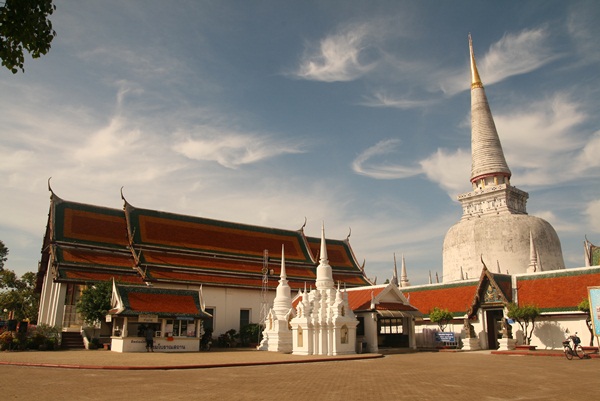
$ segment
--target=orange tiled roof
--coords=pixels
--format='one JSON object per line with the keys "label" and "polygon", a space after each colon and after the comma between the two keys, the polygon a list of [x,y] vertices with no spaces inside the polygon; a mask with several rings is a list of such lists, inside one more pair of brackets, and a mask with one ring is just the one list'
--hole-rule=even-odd
{"label": "orange tiled roof", "polygon": [[560,311],[577,311],[577,305],[585,298],[587,300],[587,286],[600,286],[600,271],[597,269],[592,269],[574,270],[566,269],[555,272],[533,274],[526,276],[517,277],[518,299],[519,305],[537,305],[543,312]]}
{"label": "orange tiled roof", "polygon": [[138,315],[142,313],[156,314],[162,317],[208,317],[201,307],[199,291],[189,290],[159,289],[148,287],[138,287],[117,285],[116,290],[122,302],[123,310],[118,313],[122,315]]}
{"label": "orange tiled roof", "polygon": [[370,288],[364,288],[348,291],[348,302],[350,307],[353,311],[368,310],[370,309],[371,302],[372,298],[376,297],[386,288],[381,286]]}
{"label": "orange tiled roof", "polygon": [[136,274],[128,274],[105,271],[85,270],[87,271],[77,270],[72,270],[67,268],[61,267],[58,274],[58,280],[62,282],[67,282],[84,283],[102,281],[112,281],[113,279],[118,282],[143,285],[145,283],[140,276]]}
{"label": "orange tiled roof", "polygon": [[[328,240],[326,241],[327,249],[327,255],[330,265],[335,269],[343,269],[359,271],[359,267],[346,241],[334,240]],[[318,260],[318,256],[320,251],[321,239],[313,237],[307,237],[308,244],[315,259]],[[287,248],[286,250],[286,259],[287,257]]]}
{"label": "orange tiled roof", "polygon": [[[316,278],[316,268],[312,253],[302,230],[284,230],[252,226],[135,208],[126,202],[125,211],[65,201],[52,194],[49,219],[43,247],[42,262],[38,276],[43,278],[48,266],[54,266],[59,273],[58,279],[72,281],[80,278],[84,283],[95,278],[109,277],[125,269],[131,269],[131,274],[140,276],[136,281],[171,282],[186,284],[212,284],[222,286],[239,286],[257,288],[262,287],[263,252],[266,248],[269,252],[269,269],[277,273],[275,278],[271,274],[270,288],[275,287],[278,279],[281,245],[285,246],[287,276],[292,288],[302,288],[305,281],[310,285]],[[340,260],[339,267],[333,267],[335,280],[340,281],[351,287],[369,284],[361,269],[351,267],[353,256],[348,244],[343,241],[334,241],[330,251],[334,260]],[[36,288],[41,291],[41,279]]]}
{"label": "orange tiled roof", "polygon": [[410,304],[417,308],[422,313],[428,315],[431,310],[435,307],[446,309],[456,315],[464,315],[468,310],[475,295],[478,286],[478,282],[469,282],[467,283],[439,285],[426,286],[419,288],[406,287],[401,289],[403,293],[409,300]]}

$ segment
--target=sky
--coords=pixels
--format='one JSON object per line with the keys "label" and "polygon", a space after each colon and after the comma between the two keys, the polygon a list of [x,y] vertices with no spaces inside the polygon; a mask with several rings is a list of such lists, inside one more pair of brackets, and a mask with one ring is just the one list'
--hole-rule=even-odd
{"label": "sky", "polygon": [[48,54],[38,59],[25,58],[25,73],[0,72],[0,238],[10,250],[6,267],[20,274],[37,269],[49,208],[48,179],[55,194],[65,200],[121,209],[120,189],[134,207],[297,231],[306,221],[305,234],[318,237],[323,222],[327,238],[348,239],[359,263],[364,262],[367,276],[381,283],[392,276],[394,258],[404,257],[411,284],[427,284],[429,272],[442,278],[442,244],[447,230],[461,218],[462,210],[455,196],[470,191],[470,82],[468,34],[472,34],[476,59],[512,176],[511,184],[529,193],[528,213],[549,221],[560,235],[566,267],[583,267],[583,240],[600,244],[600,105],[600,2],[594,1],[268,1],[58,0],[51,20],[57,35]]}

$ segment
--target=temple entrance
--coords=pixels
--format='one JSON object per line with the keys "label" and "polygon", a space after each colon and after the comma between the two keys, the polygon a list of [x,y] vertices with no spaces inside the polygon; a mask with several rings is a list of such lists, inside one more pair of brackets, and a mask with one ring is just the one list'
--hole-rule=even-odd
{"label": "temple entrance", "polygon": [[498,339],[502,337],[502,329],[503,309],[494,309],[485,311],[486,321],[486,328],[488,344],[488,349],[498,349],[499,347]]}

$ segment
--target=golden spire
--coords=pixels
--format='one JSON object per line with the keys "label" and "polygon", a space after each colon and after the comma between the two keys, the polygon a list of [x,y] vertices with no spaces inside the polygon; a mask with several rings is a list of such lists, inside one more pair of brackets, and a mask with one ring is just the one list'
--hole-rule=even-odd
{"label": "golden spire", "polygon": [[471,34],[469,33],[468,37],[469,41],[470,54],[471,70],[472,80],[471,85],[471,89],[478,88],[483,88],[483,86],[480,78],[478,72],[475,60],[472,42]]}

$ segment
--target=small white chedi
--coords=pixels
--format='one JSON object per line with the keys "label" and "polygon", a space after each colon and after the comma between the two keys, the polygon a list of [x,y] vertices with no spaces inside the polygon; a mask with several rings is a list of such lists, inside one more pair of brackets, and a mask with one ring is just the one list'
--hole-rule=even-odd
{"label": "small white chedi", "polygon": [[266,318],[262,342],[257,349],[264,350],[291,353],[298,355],[339,355],[356,353],[356,329],[358,322],[353,312],[349,306],[347,292],[335,287],[331,267],[329,263],[323,225],[321,239],[320,258],[316,273],[315,289],[309,291],[305,289],[298,294],[299,299],[295,311],[292,305],[291,292],[286,278],[284,257],[282,248],[282,262],[281,275],[274,303]]}

